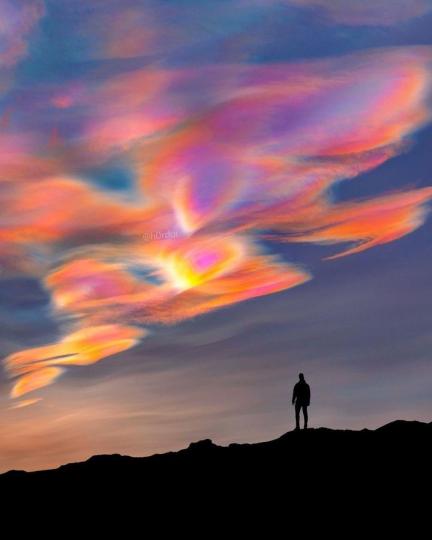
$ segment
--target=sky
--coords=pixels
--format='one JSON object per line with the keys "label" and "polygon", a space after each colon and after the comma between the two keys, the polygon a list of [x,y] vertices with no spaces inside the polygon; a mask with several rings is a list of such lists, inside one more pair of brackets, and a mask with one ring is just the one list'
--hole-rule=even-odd
{"label": "sky", "polygon": [[430,324],[432,249],[431,240],[432,0],[102,0],[0,0],[0,471],[44,469],[106,453],[145,455],[179,449],[207,437],[220,444],[274,439],[294,427],[291,391],[301,371],[312,388],[310,427],[374,428],[398,418],[431,421],[432,381]]}

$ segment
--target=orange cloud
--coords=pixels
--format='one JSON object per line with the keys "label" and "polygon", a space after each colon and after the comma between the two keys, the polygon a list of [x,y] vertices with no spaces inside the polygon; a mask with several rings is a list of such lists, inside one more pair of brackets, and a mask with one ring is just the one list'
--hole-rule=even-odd
{"label": "orange cloud", "polygon": [[104,358],[128,349],[133,346],[145,336],[145,331],[136,328],[117,325],[105,325],[101,326],[84,328],[66,336],[58,343],[51,345],[26,350],[8,356],[5,361],[7,369],[12,376],[20,376],[11,391],[11,396],[16,398],[34,390],[41,388],[50,384],[65,371],[57,366],[66,366],[75,365],[80,366],[93,364]]}
{"label": "orange cloud", "polygon": [[19,378],[17,382],[14,385],[11,391],[11,397],[16,398],[33,391],[44,387],[50,384],[62,374],[63,370],[56,367],[45,367],[29,373]]}
{"label": "orange cloud", "polygon": [[297,236],[291,235],[288,241],[308,242],[329,244],[344,243],[355,243],[353,247],[329,258],[334,258],[360,252],[375,246],[391,242],[412,232],[424,223],[426,212],[425,204],[432,199],[432,188],[424,188],[380,197],[367,201],[335,205],[313,222],[314,229]]}

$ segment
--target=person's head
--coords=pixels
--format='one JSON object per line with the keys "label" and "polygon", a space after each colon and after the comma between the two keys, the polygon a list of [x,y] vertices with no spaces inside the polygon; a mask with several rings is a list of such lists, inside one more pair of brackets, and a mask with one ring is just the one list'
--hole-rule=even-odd
{"label": "person's head", "polygon": [[303,373],[299,373],[299,379],[302,383],[303,382],[305,381],[304,376],[304,374]]}

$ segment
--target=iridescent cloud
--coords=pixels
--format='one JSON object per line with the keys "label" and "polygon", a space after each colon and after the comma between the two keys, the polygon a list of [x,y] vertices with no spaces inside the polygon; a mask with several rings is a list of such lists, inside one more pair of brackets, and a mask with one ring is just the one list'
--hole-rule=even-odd
{"label": "iridescent cloud", "polygon": [[[80,78],[63,84],[43,85],[26,91],[22,104],[29,122],[6,127],[1,134],[8,152],[1,152],[0,201],[3,209],[0,236],[3,269],[37,276],[50,294],[52,315],[60,322],[62,336],[57,342],[11,354],[4,363],[15,381],[11,396],[18,397],[54,382],[67,366],[92,364],[134,346],[149,332],[142,327],[173,323],[231,304],[298,286],[311,278],[309,271],[266,251],[266,240],[325,244],[348,243],[337,256],[347,255],[398,239],[423,224],[432,187],[385,194],[367,200],[339,203],[328,196],[333,185],[356,177],[404,151],[411,135],[430,120],[431,50],[425,46],[364,52],[336,59],[261,65],[235,64],[174,69],[150,67]],[[94,175],[115,163],[132,176],[132,184],[119,193],[97,186]],[[122,58],[134,54],[134,45],[129,43],[115,55]]]}

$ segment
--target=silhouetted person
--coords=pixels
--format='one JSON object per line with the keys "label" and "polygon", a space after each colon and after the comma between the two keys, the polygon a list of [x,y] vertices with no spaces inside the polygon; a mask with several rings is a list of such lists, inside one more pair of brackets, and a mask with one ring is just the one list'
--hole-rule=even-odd
{"label": "silhouetted person", "polygon": [[307,429],[308,421],[308,415],[307,408],[310,404],[310,396],[311,394],[309,385],[305,381],[303,373],[299,373],[299,381],[295,385],[293,391],[292,402],[293,406],[295,403],[296,429],[300,429],[300,410],[302,410],[304,419],[304,429]]}

